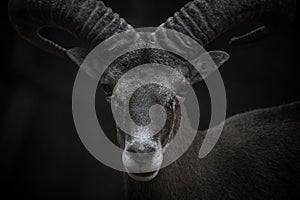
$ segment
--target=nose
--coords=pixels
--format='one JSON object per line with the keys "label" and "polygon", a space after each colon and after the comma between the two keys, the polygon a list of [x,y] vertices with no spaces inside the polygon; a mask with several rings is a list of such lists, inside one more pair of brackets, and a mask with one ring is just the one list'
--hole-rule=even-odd
{"label": "nose", "polygon": [[152,153],[158,150],[158,147],[150,144],[145,143],[141,143],[139,144],[132,144],[127,146],[126,151],[132,153],[140,153],[140,154],[144,153],[144,154],[148,153]]}
{"label": "nose", "polygon": [[137,140],[129,142],[125,145],[125,149],[124,149],[122,158],[123,164],[125,168],[129,174],[130,175],[134,174],[136,179],[136,177],[144,175],[148,173],[157,172],[160,168],[162,164],[163,158],[162,148],[161,147],[160,142],[151,140],[152,139],[148,139],[146,140]]}

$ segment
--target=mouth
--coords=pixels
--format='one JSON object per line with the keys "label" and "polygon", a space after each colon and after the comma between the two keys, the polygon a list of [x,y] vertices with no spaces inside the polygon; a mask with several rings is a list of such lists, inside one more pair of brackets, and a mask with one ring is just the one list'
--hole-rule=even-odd
{"label": "mouth", "polygon": [[143,173],[129,173],[128,171],[128,176],[132,178],[137,181],[140,181],[145,182],[150,181],[156,177],[159,171],[160,170],[157,170],[155,171]]}
{"label": "mouth", "polygon": [[149,154],[130,154],[126,151],[123,152],[123,164],[129,177],[130,177],[137,181],[150,181],[157,176],[162,164],[163,160],[163,155],[161,150],[159,150]]}

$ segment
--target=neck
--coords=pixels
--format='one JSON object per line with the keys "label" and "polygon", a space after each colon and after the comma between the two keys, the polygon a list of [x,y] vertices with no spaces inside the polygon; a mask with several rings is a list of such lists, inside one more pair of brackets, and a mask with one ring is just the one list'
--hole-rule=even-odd
{"label": "neck", "polygon": [[170,165],[160,170],[159,174],[154,179],[149,182],[142,182],[136,181],[131,178],[125,173],[124,175],[125,191],[127,198],[131,200],[150,199],[163,199],[165,200],[178,198],[178,195],[183,195],[181,191],[175,188],[184,188],[184,192],[191,190],[189,195],[194,194],[197,198],[201,192],[197,188],[197,191],[193,191],[195,187],[193,180],[195,176],[199,176],[199,181],[198,188],[204,184],[200,178],[200,175],[203,170],[204,166],[199,164],[198,152],[204,137],[202,132],[198,132],[193,143],[189,148],[180,158]]}

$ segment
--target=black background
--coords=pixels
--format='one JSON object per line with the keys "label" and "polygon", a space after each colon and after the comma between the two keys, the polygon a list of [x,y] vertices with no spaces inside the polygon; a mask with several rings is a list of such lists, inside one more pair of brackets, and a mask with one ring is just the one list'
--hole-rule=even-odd
{"label": "black background", "polygon": [[[1,100],[0,169],[1,196],[9,195],[9,199],[18,199],[27,197],[34,199],[123,199],[123,177],[122,173],[109,168],[100,163],[91,156],[81,143],[74,126],[71,107],[72,103],[71,99],[73,82],[77,72],[77,67],[66,58],[55,57],[36,48],[20,38],[10,26],[7,13],[7,2],[1,0],[1,80],[0,84]],[[237,28],[220,37],[207,47],[208,50],[218,49],[227,51],[231,56],[230,61],[221,67],[220,71],[223,77],[227,93],[227,117],[257,108],[266,107],[292,102],[300,99],[299,82],[300,84],[297,45],[296,19],[290,26],[282,29],[267,39],[249,45],[234,47],[227,45],[230,36],[240,33],[248,29],[246,25]],[[177,10],[183,6],[189,0],[123,0],[103,0],[106,4],[135,27],[157,26],[163,22]],[[200,129],[205,129],[209,121],[209,100],[205,84],[201,83],[194,86],[199,98],[201,113]],[[109,107],[102,98],[96,107],[100,110],[100,122],[112,139],[116,133]],[[51,36],[62,43],[71,46],[73,40],[67,35],[59,32],[50,31]]]}

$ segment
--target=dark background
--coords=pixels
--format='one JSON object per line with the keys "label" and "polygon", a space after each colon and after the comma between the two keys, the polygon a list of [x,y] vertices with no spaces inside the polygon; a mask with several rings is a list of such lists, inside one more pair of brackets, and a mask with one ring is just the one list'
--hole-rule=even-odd
{"label": "dark background", "polygon": [[[34,199],[124,199],[122,174],[101,164],[90,155],[81,143],[74,126],[71,107],[72,86],[78,69],[66,58],[55,57],[32,46],[18,36],[12,29],[9,23],[7,13],[7,2],[1,0],[1,56],[1,80],[0,85],[1,97],[0,172],[1,197],[9,195],[9,199],[19,199],[27,197]],[[207,49],[219,49],[227,51],[231,56],[230,61],[223,66],[220,71],[223,77],[227,93],[228,116],[258,108],[267,107],[292,102],[300,99],[299,82],[300,84],[297,46],[296,19],[293,24],[279,31],[267,39],[248,45],[237,47],[232,47],[227,44],[231,35],[246,31],[245,27],[238,27],[214,41]],[[163,22],[177,10],[183,6],[189,0],[123,0],[104,0],[107,6],[111,7],[131,24],[136,27],[157,26]],[[200,129],[205,129],[209,121],[209,100],[205,84],[201,83],[194,86],[199,97],[201,116]],[[103,100],[97,106],[100,110],[100,122],[108,134],[113,138],[115,129],[108,105]],[[72,44],[73,40],[68,35],[53,31],[51,35],[66,44]]]}

